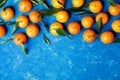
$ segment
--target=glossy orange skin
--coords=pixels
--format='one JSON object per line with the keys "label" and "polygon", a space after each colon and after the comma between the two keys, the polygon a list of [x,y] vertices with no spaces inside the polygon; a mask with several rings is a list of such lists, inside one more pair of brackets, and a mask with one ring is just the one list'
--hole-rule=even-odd
{"label": "glossy orange skin", "polygon": [[114,5],[116,6],[110,6],[109,8],[109,12],[112,16],[116,16],[120,14],[120,5],[118,4]]}
{"label": "glossy orange skin", "polygon": [[4,8],[1,13],[1,17],[5,20],[11,20],[14,16],[14,10],[11,8],[9,7],[4,10]]}
{"label": "glossy orange skin", "polygon": [[101,17],[102,25],[105,25],[108,21],[109,17],[108,17],[107,13],[101,12],[97,14],[96,17],[96,23]]}
{"label": "glossy orange skin", "polygon": [[106,31],[102,33],[100,37],[100,38],[102,42],[102,43],[107,44],[109,44],[113,42],[114,41],[114,37],[113,33],[109,31]]}
{"label": "glossy orange skin", "polygon": [[72,22],[68,24],[68,31],[70,34],[74,34],[74,35],[79,33],[81,29],[81,27],[79,23],[77,22]]}
{"label": "glossy orange skin", "polygon": [[21,46],[21,44],[25,44],[27,42],[27,38],[25,34],[21,33],[18,33],[14,35],[14,40],[13,38],[14,43],[18,46]]}
{"label": "glossy orange skin", "polygon": [[88,30],[86,30],[83,34],[83,40],[87,42],[92,42],[97,38],[93,36],[96,35],[95,31],[90,29]]}
{"label": "glossy orange skin", "polygon": [[97,0],[92,1],[89,5],[89,8],[92,13],[97,13],[101,11],[103,7],[102,2]]}
{"label": "glossy orange skin", "polygon": [[27,16],[21,15],[23,16],[19,16],[16,20],[16,22],[19,22],[18,26],[21,28],[25,28],[29,23],[29,20]]}
{"label": "glossy orange skin", "polygon": [[6,34],[6,30],[4,26],[0,26],[0,39],[2,37]]}
{"label": "glossy orange skin", "polygon": [[83,17],[81,22],[83,27],[86,28],[91,28],[93,26],[94,22],[94,21],[93,17],[89,16],[84,16],[86,17]]}
{"label": "glossy orange skin", "polygon": [[[52,0],[52,4],[54,8],[62,8],[64,5],[66,0]],[[58,2],[58,1],[60,1]],[[60,2],[60,3],[59,3]]]}
{"label": "glossy orange skin", "polygon": [[40,13],[41,12],[39,12],[35,10],[31,12],[30,11],[29,18],[31,21],[31,22],[36,23],[40,22],[42,17]]}
{"label": "glossy orange skin", "polygon": [[118,33],[120,33],[120,20],[115,20],[112,24],[112,30]]}
{"label": "glossy orange skin", "polygon": [[79,7],[83,6],[83,5],[85,1],[83,0],[72,0],[72,3],[74,7]]}
{"label": "glossy orange skin", "polygon": [[32,38],[36,37],[39,33],[39,31],[40,31],[38,26],[34,24],[30,24],[26,29],[26,33],[28,37]]}
{"label": "glossy orange skin", "polygon": [[21,0],[21,2],[19,4],[19,10],[22,12],[29,12],[32,8],[32,4],[30,0]]}
{"label": "glossy orange skin", "polygon": [[58,22],[55,22],[51,24],[50,27],[50,33],[55,36],[58,36],[59,35],[56,31],[55,29],[59,29],[63,30],[63,28],[64,28],[62,24]]}
{"label": "glossy orange skin", "polygon": [[64,23],[68,21],[69,17],[69,15],[67,11],[63,10],[62,10],[56,13],[56,20],[62,23]]}

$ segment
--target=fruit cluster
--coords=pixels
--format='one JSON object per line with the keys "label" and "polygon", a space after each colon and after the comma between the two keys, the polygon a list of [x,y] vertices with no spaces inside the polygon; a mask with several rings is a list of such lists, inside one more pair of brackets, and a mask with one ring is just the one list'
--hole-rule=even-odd
{"label": "fruit cluster", "polygon": [[[4,25],[14,25],[14,27],[12,31],[12,35],[17,29],[18,28],[26,28],[26,34],[20,33],[15,34],[13,38],[1,42],[1,44],[3,44],[9,41],[13,40],[16,45],[21,46],[22,46],[22,49],[26,55],[27,53],[27,52],[24,46],[27,40],[27,37],[33,38],[37,36],[39,33],[39,27],[35,24],[41,22],[42,22],[47,30],[48,30],[48,28],[42,19],[42,16],[51,16],[54,14],[56,14],[56,20],[57,22],[52,23],[50,26],[50,33],[54,35],[55,36],[60,36],[58,35],[64,36],[68,36],[66,37],[70,38],[68,34],[64,31],[64,27],[62,23],[66,23],[69,19],[69,12],[78,12],[81,14],[85,14],[89,13],[92,14],[96,14],[96,16],[94,20],[93,16],[86,16],[82,18],[81,23],[75,22],[71,22],[68,24],[67,31],[71,34],[75,35],[79,33],[81,31],[81,27],[86,28],[88,29],[83,33],[83,40],[87,42],[93,42],[100,34],[100,37],[101,41],[105,44],[110,44],[110,43],[119,41],[119,39],[115,40],[114,34],[110,31],[106,31],[102,33],[100,33],[101,29],[101,26],[105,25],[108,22],[109,18],[107,13],[103,12],[102,13],[103,5],[101,0],[92,0],[91,2],[85,3],[85,0],[72,0],[72,3],[73,7],[69,9],[68,10],[64,9],[64,7],[66,0],[51,0],[54,8],[49,8],[47,4],[43,1],[45,0],[38,1],[40,0],[21,0],[19,4],[19,10],[22,12],[29,12],[29,16],[23,15],[17,17],[16,21],[12,22],[5,22]],[[13,18],[15,13],[13,9],[11,7],[7,7],[2,10],[1,15],[2,19],[7,21],[12,19]],[[119,15],[120,13],[120,5],[115,3],[111,0],[107,0],[110,4],[108,11],[109,10],[110,15],[115,16]],[[48,10],[40,11],[33,10],[30,12],[30,10],[31,10],[33,6],[37,5],[39,2],[48,8]],[[115,20],[112,24],[112,30],[117,33],[120,33],[120,20]],[[6,31],[5,27],[1,25],[0,28],[0,37],[2,37],[5,35]],[[98,29],[98,33],[91,29],[93,25],[96,21]],[[50,42],[48,38],[43,34],[43,38],[45,41],[45,42],[49,44]],[[88,11],[84,8],[89,8],[89,10]],[[29,24],[30,20],[33,24]]]}

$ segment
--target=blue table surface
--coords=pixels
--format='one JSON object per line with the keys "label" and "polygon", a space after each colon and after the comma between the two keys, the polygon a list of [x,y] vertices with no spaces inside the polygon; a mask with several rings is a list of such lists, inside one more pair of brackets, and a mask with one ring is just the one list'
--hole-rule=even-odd
{"label": "blue table surface", "polygon": [[[28,55],[24,55],[21,49],[21,47],[16,46],[12,41],[6,44],[2,45],[0,45],[0,80],[120,80],[120,44],[116,44],[112,43],[113,44],[104,45],[100,40],[100,38],[98,38],[92,43],[86,43],[82,38],[82,36],[83,32],[87,29],[82,28],[80,33],[77,35],[69,35],[74,39],[70,40],[65,37],[60,36],[56,37],[47,32],[43,26],[41,22],[37,24],[41,29],[41,30],[38,36],[32,39],[29,38],[27,44],[26,42],[25,47],[28,49],[29,53]],[[109,15],[108,10],[109,5],[107,1],[108,0],[100,0],[102,1],[104,6],[102,11],[108,13],[109,17],[109,21],[106,25],[102,27],[102,32],[107,30],[111,30],[111,24],[114,20],[119,19],[120,19],[120,15],[118,16],[114,16],[114,17]],[[8,6],[13,6],[15,11],[15,15],[13,19],[10,21],[15,21],[16,18],[20,15],[29,15],[29,11],[28,13],[23,13],[19,11],[18,4],[21,0],[8,0],[8,1],[1,9],[0,7],[0,11],[4,8]],[[70,18],[68,22],[64,24],[66,28],[69,22],[75,21],[80,22],[83,17],[87,15],[76,15],[76,13],[72,13],[70,14]],[[9,26],[6,26],[7,30],[7,34],[2,38],[0,38],[0,41],[13,37],[13,35],[11,35],[11,31],[13,27],[13,25]],[[44,21],[49,25],[56,21],[55,16],[47,17],[48,16],[43,16]],[[47,45],[44,41],[41,36],[43,33],[50,39],[51,43],[50,45]],[[33,10],[37,10],[46,9],[43,5],[39,4],[39,5],[33,7],[31,11]],[[71,0],[67,0],[66,3],[65,8],[67,9],[71,7],[72,5]],[[21,32],[25,33],[25,29],[18,29],[16,33]],[[45,0],[48,4],[52,7],[51,0]],[[92,29],[97,30],[96,25],[95,23]],[[113,0],[117,3],[120,3],[120,0]],[[120,36],[120,34],[115,34],[116,38]],[[91,1],[89,0],[85,0],[85,2]],[[96,14],[92,15],[95,16]]]}

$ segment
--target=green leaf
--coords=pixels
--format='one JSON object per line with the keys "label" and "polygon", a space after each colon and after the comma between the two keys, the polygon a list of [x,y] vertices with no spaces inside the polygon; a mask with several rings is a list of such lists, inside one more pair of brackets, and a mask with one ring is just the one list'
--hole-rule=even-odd
{"label": "green leaf", "polygon": [[45,6],[47,8],[49,8],[47,4],[47,3],[44,2],[44,0],[35,0]]}
{"label": "green leaf", "polygon": [[27,55],[28,54],[27,50],[24,45],[25,44],[21,44],[22,49],[23,53]]}
{"label": "green leaf", "polygon": [[0,43],[0,44],[4,44],[11,41],[12,40],[14,39],[12,38],[7,40],[6,40]]}
{"label": "green leaf", "polygon": [[63,9],[64,7],[60,1],[58,0],[57,1],[60,5]]}
{"label": "green leaf", "polygon": [[38,2],[34,0],[29,0],[32,2],[33,6],[35,6],[39,3]]}
{"label": "green leaf", "polygon": [[0,8],[8,1],[6,0],[1,0],[0,3]]}
{"label": "green leaf", "polygon": [[115,4],[113,0],[108,0],[109,4],[113,6],[115,6]]}
{"label": "green leaf", "polygon": [[3,24],[7,25],[11,25],[16,24],[16,21],[12,22],[6,22]]}
{"label": "green leaf", "polygon": [[89,14],[93,14],[90,12],[85,10],[81,10],[77,15]]}
{"label": "green leaf", "polygon": [[15,32],[18,28],[18,26],[19,22],[16,22],[12,31],[12,34],[16,33]]}
{"label": "green leaf", "polygon": [[67,10],[70,12],[78,12],[84,10],[84,9],[89,7],[89,3],[91,2],[89,2],[85,4],[81,7],[80,8],[72,7],[69,9]]}
{"label": "green leaf", "polygon": [[61,8],[57,9],[55,8],[51,8],[47,10],[44,10],[40,11],[41,14],[45,16],[52,16],[58,12],[59,11],[63,9]]}
{"label": "green leaf", "polygon": [[50,41],[45,35],[44,33],[42,36],[44,40],[47,44],[50,44]]}
{"label": "green leaf", "polygon": [[69,9],[68,8],[68,12],[78,12],[84,9],[72,7]]}
{"label": "green leaf", "polygon": [[58,34],[62,36],[66,36],[67,38],[71,39],[68,35],[64,30],[57,28],[59,29],[55,29]]}
{"label": "green leaf", "polygon": [[98,33],[99,32],[101,31],[101,26],[102,22],[101,21],[101,17],[97,22]]}
{"label": "green leaf", "polygon": [[88,2],[81,7],[83,9],[90,7],[89,6],[90,2]]}
{"label": "green leaf", "polygon": [[120,38],[116,39],[112,42],[115,43],[120,43]]}
{"label": "green leaf", "polygon": [[49,29],[47,25],[44,21],[45,20],[40,21],[42,22],[46,30],[49,32]]}

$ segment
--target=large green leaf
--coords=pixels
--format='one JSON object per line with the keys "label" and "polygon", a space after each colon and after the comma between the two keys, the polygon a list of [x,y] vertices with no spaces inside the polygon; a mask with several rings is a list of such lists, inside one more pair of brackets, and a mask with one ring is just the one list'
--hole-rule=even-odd
{"label": "large green leaf", "polygon": [[59,11],[63,9],[61,8],[57,9],[55,8],[51,8],[47,10],[41,10],[40,13],[44,16],[51,16],[55,14]]}
{"label": "large green leaf", "polygon": [[9,0],[0,0],[0,9],[5,3]]}

